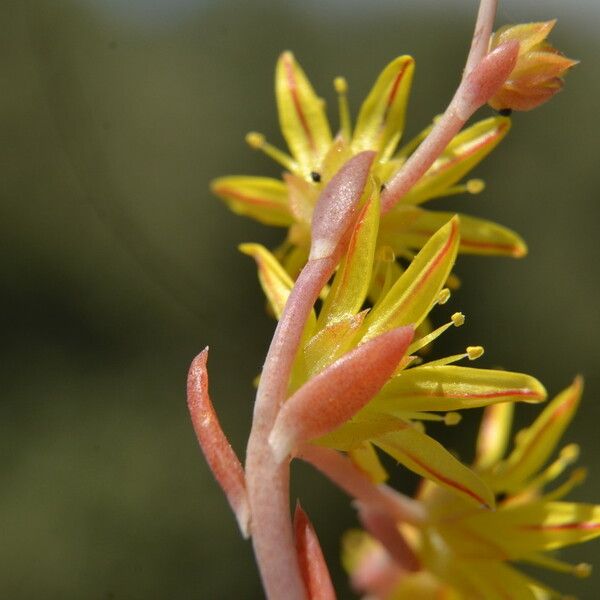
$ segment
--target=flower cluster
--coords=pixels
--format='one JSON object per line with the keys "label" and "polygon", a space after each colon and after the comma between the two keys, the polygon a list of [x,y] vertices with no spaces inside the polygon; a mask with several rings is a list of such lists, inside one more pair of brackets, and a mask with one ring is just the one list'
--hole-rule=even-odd
{"label": "flower cluster", "polygon": [[[282,180],[252,176],[221,177],[211,187],[235,212],[288,230],[284,243],[272,252],[256,242],[239,247],[255,260],[268,308],[279,321],[260,376],[244,467],[222,431],[208,394],[207,349],[193,361],[188,378],[188,404],[198,441],[237,518],[243,535],[252,539],[265,591],[270,599],[329,599],[335,597],[325,560],[308,517],[298,504],[293,522],[289,513],[289,463],[296,457],[313,465],[353,498],[364,530],[351,532],[344,541],[343,560],[355,588],[373,598],[553,598],[556,593],[511,566],[515,560],[581,575],[589,574],[589,565],[570,566],[550,554],[552,550],[600,536],[600,507],[560,501],[584,476],[580,469],[551,491],[546,489],[576,458],[577,446],[566,446],[555,461],[546,465],[579,403],[582,385],[579,379],[549,404],[530,428],[520,433],[506,459],[513,410],[518,402],[539,403],[547,398],[540,381],[526,374],[454,364],[480,357],[484,348],[471,345],[458,354],[427,362],[424,351],[443,333],[466,322],[462,312],[451,312],[443,325],[433,330],[427,322],[431,310],[444,311],[456,281],[451,272],[459,252],[522,257],[527,249],[521,238],[505,227],[474,217],[425,209],[423,204],[442,196],[483,191],[483,181],[464,178],[498,145],[510,129],[509,110],[528,110],[546,101],[562,87],[562,75],[575,64],[545,42],[554,22],[509,26],[492,35],[496,1],[482,0],[473,40],[462,79],[447,109],[414,139],[400,145],[415,61],[406,55],[393,60],[379,75],[352,125],[344,78],[334,80],[339,106],[339,133],[333,136],[324,105],[290,51],[282,54],[276,66],[276,95],[280,124],[290,155],[274,147],[259,133],[248,134],[247,141],[286,168]],[[462,409],[485,409],[474,465],[467,466],[425,431],[430,420],[457,425]],[[382,453],[424,478],[419,492],[413,499],[388,486]],[[487,103],[501,113],[465,127],[472,114]]]}

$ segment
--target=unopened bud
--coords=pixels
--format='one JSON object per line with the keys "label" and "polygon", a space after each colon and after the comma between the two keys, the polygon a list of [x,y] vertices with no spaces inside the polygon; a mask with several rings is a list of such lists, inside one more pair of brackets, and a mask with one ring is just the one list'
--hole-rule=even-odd
{"label": "unopened bud", "polygon": [[568,59],[545,40],[557,21],[551,21],[505,26],[493,35],[490,44],[490,51],[509,41],[519,41],[519,51],[516,64],[503,86],[499,90],[488,102],[491,107],[500,111],[508,109],[522,111],[530,110],[546,102],[564,86],[563,75],[579,61]]}

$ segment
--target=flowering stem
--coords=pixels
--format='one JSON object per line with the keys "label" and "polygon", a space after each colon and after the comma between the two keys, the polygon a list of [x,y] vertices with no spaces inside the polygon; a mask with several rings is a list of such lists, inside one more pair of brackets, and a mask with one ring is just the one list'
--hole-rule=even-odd
{"label": "flowering stem", "polygon": [[[381,210],[383,215],[391,210],[425,173],[476,110],[486,103],[495,92],[497,88],[484,81],[473,84],[472,77],[483,63],[486,56],[496,11],[497,0],[481,0],[471,46],[462,79],[455,94],[443,115],[436,123],[427,137],[386,186],[381,199]],[[496,75],[485,69],[480,74],[484,79]],[[505,82],[503,78],[499,85]]]}
{"label": "flowering stem", "polygon": [[290,374],[306,320],[321,290],[332,274],[336,264],[334,256],[309,261],[301,272],[289,298],[276,330],[267,355],[256,398],[252,428],[248,442],[246,464],[246,481],[251,511],[251,528],[254,548],[266,595],[273,600],[284,598],[291,600],[303,600],[306,594],[297,559],[290,516],[289,497],[289,463],[277,464],[267,440],[281,404],[285,398]]}
{"label": "flowering stem", "polygon": [[482,0],[480,3],[475,28],[471,45],[464,72],[465,76],[469,74],[477,64],[481,61],[488,51],[489,42],[493,29],[493,25],[497,9],[498,0]]}

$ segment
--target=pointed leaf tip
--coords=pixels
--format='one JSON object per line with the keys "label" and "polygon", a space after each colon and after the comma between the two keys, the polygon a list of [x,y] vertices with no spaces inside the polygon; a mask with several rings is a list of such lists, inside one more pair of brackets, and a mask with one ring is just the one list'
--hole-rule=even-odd
{"label": "pointed leaf tip", "polygon": [[342,425],[369,402],[390,377],[405,353],[413,337],[414,331],[412,326],[398,328],[381,335],[359,346],[342,357],[304,385],[283,405],[269,437],[269,441],[277,461],[282,462],[299,444],[326,434]]}
{"label": "pointed leaf tip", "polygon": [[352,222],[357,207],[366,185],[368,175],[376,153],[372,151],[365,151],[356,155],[346,162],[331,180],[318,199],[312,216],[312,241],[309,260],[315,260],[331,256],[336,250],[341,240]]}
{"label": "pointed leaf tip", "polygon": [[301,573],[307,590],[308,600],[335,600],[336,596],[329,572],[315,531],[307,515],[302,508],[299,502],[297,502],[294,517],[294,528],[296,549]]}
{"label": "pointed leaf tip", "polygon": [[250,511],[245,484],[245,475],[240,462],[228,441],[221,427],[208,393],[208,377],[207,370],[208,346],[193,360],[189,371],[187,385],[187,402],[195,433],[201,449],[215,478],[223,490],[235,515],[244,538],[248,538],[250,534]]}

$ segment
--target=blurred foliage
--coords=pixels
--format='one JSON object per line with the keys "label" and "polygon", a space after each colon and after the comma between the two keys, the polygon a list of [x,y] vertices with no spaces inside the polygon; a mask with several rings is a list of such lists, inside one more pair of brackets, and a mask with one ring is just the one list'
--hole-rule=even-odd
{"label": "blurred foliage", "polygon": [[[3,318],[0,512],[4,539],[0,553],[0,597],[14,599],[261,598],[250,546],[239,539],[234,521],[196,446],[183,401],[186,369],[193,355],[209,343],[212,397],[237,450],[242,456],[252,409],[251,379],[258,372],[272,329],[250,260],[236,252],[237,243],[256,240],[273,246],[281,234],[232,215],[206,189],[211,177],[233,173],[278,175],[277,167],[243,145],[243,133],[254,128],[279,141],[271,84],[277,52],[291,47],[322,94],[335,106],[330,80],[340,72],[348,77],[354,112],[381,67],[398,54],[410,52],[418,59],[408,136],[416,132],[444,107],[460,74],[473,16],[450,2],[419,11],[419,1],[365,3],[363,12],[355,4],[228,0],[200,5],[183,20],[146,26],[94,9],[91,2],[41,0],[0,2],[2,33],[0,114],[2,179],[1,296]],[[480,364],[529,371],[556,393],[579,371],[587,377],[586,399],[568,438],[580,441],[591,478],[574,496],[600,502],[600,467],[592,458],[600,453],[597,356],[600,327],[597,224],[600,217],[596,101],[600,93],[598,36],[585,35],[565,4],[552,42],[583,63],[570,75],[565,93],[531,115],[517,115],[511,136],[477,172],[489,185],[481,196],[461,199],[466,210],[514,227],[530,242],[530,256],[522,261],[470,258],[460,260],[456,270],[466,284],[438,314],[464,310],[469,322],[435,349],[441,356],[476,342],[488,348]],[[346,498],[305,467],[298,467],[295,487],[319,532],[343,597],[351,596],[336,560],[340,533],[355,522]],[[455,428],[438,433],[466,459],[470,458],[471,434],[479,416],[473,413]],[[511,3],[498,20],[551,18],[538,3]],[[560,576],[553,583],[584,598],[598,597],[600,577],[583,582]],[[564,553],[568,559],[594,561],[597,544]],[[405,488],[413,482],[400,470],[395,483]],[[523,424],[539,409],[520,408]]]}

